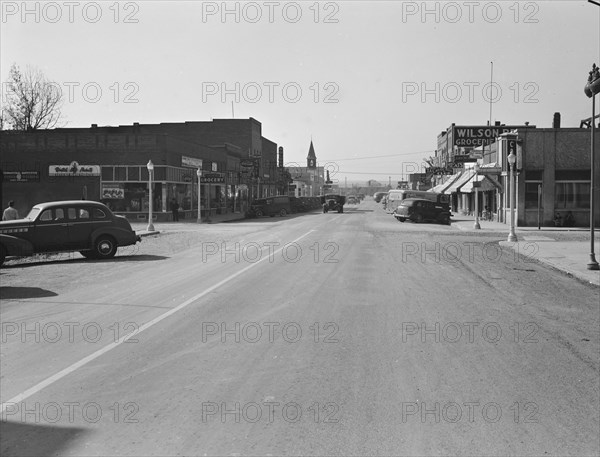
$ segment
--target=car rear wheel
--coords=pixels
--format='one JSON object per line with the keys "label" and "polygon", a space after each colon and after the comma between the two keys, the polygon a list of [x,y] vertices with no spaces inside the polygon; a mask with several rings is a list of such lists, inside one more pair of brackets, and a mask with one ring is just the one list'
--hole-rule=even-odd
{"label": "car rear wheel", "polygon": [[117,245],[114,239],[110,236],[101,236],[96,240],[94,252],[95,257],[101,259],[108,259],[114,257],[116,253],[117,249]]}
{"label": "car rear wheel", "polygon": [[450,217],[447,215],[445,215],[441,217],[441,223],[446,225],[450,225]]}
{"label": "car rear wheel", "polygon": [[255,213],[256,217],[262,217],[264,214],[262,210],[261,209],[257,209]]}
{"label": "car rear wheel", "polygon": [[338,209],[338,213],[343,213],[343,207],[341,207]]}
{"label": "car rear wheel", "polygon": [[284,208],[283,207],[280,211],[279,215],[282,217],[285,217],[287,214],[287,210]]}

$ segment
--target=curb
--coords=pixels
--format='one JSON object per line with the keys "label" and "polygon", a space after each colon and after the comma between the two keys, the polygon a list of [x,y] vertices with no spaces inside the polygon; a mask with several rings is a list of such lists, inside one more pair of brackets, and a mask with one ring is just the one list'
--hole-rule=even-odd
{"label": "curb", "polygon": [[[600,287],[600,274],[597,278],[593,270],[578,271],[566,266],[562,263],[553,261],[553,258],[545,257],[535,257],[534,260],[538,262],[546,265],[556,270],[566,274],[582,282],[596,287]],[[499,244],[504,247],[507,247],[516,252],[519,253],[519,249],[514,247],[519,245],[519,242],[500,241]],[[564,258],[564,256],[560,256],[557,258]]]}
{"label": "curb", "polygon": [[160,231],[156,230],[154,231],[137,231],[136,234],[143,238],[144,237],[150,236],[153,235],[157,235],[161,233]]}

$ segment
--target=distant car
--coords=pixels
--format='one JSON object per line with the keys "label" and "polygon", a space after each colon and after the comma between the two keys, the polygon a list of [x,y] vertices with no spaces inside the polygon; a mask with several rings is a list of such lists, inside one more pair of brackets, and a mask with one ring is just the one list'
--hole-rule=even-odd
{"label": "distant car", "polygon": [[326,213],[330,211],[336,211],[339,213],[343,213],[343,206],[346,202],[346,197],[341,195],[330,194],[321,197],[321,200],[323,208],[323,213]]}
{"label": "distant car", "polygon": [[359,199],[355,196],[348,196],[346,200],[346,203],[349,204],[359,204]]}
{"label": "distant car", "polygon": [[394,212],[394,216],[398,221],[403,222],[407,220],[410,220],[417,223],[421,223],[426,221],[430,221],[449,225],[451,215],[447,208],[430,200],[422,199],[414,199],[410,198],[402,201]]}
{"label": "distant car", "polygon": [[292,213],[292,208],[289,196],[275,196],[262,199],[255,200],[251,205],[248,215],[257,217],[268,216],[272,217],[276,215],[285,216],[288,214]]}
{"label": "distant car", "polygon": [[387,192],[377,192],[374,194],[374,198],[375,202],[379,203],[384,196],[387,195]]}
{"label": "distant car", "polygon": [[0,266],[8,256],[30,256],[38,253],[51,252],[79,251],[85,258],[106,259],[114,257],[118,247],[132,245],[142,241],[125,217],[113,214],[107,206],[99,202],[82,200],[60,201],[41,203],[34,206],[25,218],[11,221],[0,222]]}

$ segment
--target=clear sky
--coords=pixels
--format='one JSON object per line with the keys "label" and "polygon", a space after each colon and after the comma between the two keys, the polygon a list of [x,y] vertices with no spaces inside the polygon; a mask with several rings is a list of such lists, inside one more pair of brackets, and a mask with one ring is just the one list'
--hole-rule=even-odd
{"label": "clear sky", "polygon": [[[140,123],[178,122],[222,118],[255,118],[261,122],[264,136],[285,148],[285,163],[304,163],[312,137],[320,166],[328,162],[339,165],[338,178],[354,181],[401,179],[402,173],[418,172],[423,158],[434,154],[437,135],[451,124],[482,125],[490,119],[490,94],[492,98],[492,120],[508,124],[529,123],[550,128],[554,112],[561,112],[563,126],[578,127],[581,119],[591,116],[591,102],[582,91],[593,62],[600,64],[600,6],[582,0],[552,1],[467,1],[447,2],[423,1],[245,2],[156,1],[42,2],[2,1],[0,44],[0,77],[6,81],[11,63],[37,66],[64,90],[63,126],[78,127]],[[492,61],[494,90],[489,92]]]}

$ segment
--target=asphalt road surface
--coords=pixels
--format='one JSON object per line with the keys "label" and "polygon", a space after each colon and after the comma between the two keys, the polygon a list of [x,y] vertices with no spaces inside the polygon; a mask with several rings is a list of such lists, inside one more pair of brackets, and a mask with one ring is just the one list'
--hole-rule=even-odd
{"label": "asphalt road surface", "polygon": [[25,455],[408,455],[600,455],[599,290],[535,262],[535,245],[518,255],[497,245],[504,235],[474,236],[444,225],[399,223],[370,199],[339,214],[309,214],[202,226],[146,238],[136,249],[125,249],[112,261],[88,261],[75,254],[11,263],[1,270],[1,382],[2,414],[0,455]]}

